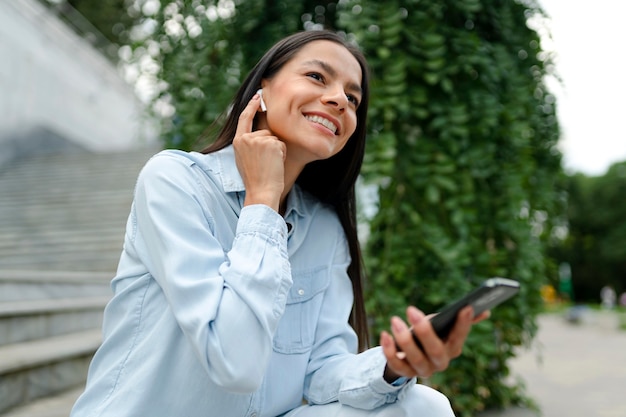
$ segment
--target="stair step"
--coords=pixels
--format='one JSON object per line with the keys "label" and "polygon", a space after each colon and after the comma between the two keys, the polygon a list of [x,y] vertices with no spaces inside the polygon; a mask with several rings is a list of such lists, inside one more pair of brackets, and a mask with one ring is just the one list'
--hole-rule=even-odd
{"label": "stair step", "polygon": [[87,297],[83,298],[49,299],[44,300],[0,302],[0,319],[9,317],[34,315],[44,313],[48,313],[72,311],[80,311],[95,307],[99,308],[104,306],[108,301],[110,297]]}
{"label": "stair step", "polygon": [[19,343],[40,338],[57,336],[101,327],[104,308],[111,297],[105,296],[91,297],[4,302],[0,302],[0,346],[15,343]]}
{"label": "stair step", "polygon": [[27,269],[38,268],[44,270],[51,270],[55,269],[68,270],[78,265],[82,268],[88,266],[94,271],[108,272],[113,276],[119,260],[119,253],[110,253],[105,252],[101,253],[95,253],[85,254],[81,256],[72,256],[71,252],[61,256],[40,256],[34,259],[30,258],[26,256],[0,260],[0,268],[13,269]]}
{"label": "stair step", "polygon": [[[114,274],[123,245],[124,231],[131,205],[136,178],[141,168],[152,155],[158,151],[155,147],[135,151],[105,154],[81,153],[65,153],[38,155],[14,161],[0,169],[0,265],[0,269],[81,270],[104,271]],[[7,300],[6,296],[0,293],[0,300]]]}
{"label": "stair step", "polygon": [[83,384],[77,387],[52,396],[38,399],[28,404],[16,407],[5,413],[1,413],[0,417],[68,417],[74,404],[84,389]]}
{"label": "stair step", "polygon": [[[98,240],[103,239],[107,240],[112,238],[119,239],[122,237],[119,230],[115,230],[106,224],[102,228],[102,223],[98,222],[98,225],[91,225],[87,227],[73,228],[75,229],[66,228],[59,230],[51,228],[45,229],[41,227],[38,228],[37,238],[42,240],[47,243],[60,242],[78,239],[89,239]],[[0,241],[8,243],[12,241],[18,244],[23,241],[31,241],[33,237],[23,234],[25,227],[12,226],[3,226],[0,232]]]}
{"label": "stair step", "polygon": [[[117,223],[126,219],[126,214],[130,208],[130,198],[122,204],[116,204],[106,203],[106,210],[111,210],[106,212],[101,212],[87,208],[80,210],[69,207],[61,207],[57,209],[49,207],[43,207],[39,210],[33,210],[29,208],[16,208],[14,211],[22,210],[20,213],[13,213],[9,215],[4,214],[0,219],[0,224],[4,223],[8,225],[15,224],[16,221],[23,222],[25,226],[37,225],[41,223],[45,225],[44,229],[53,226],[59,229],[63,229],[67,225],[74,228],[78,228],[82,225],[88,225],[95,221],[99,221],[110,222],[114,221]],[[29,202],[24,202],[24,206],[29,206]]]}
{"label": "stair step", "polygon": [[159,150],[155,148],[120,153],[96,154],[87,152],[34,155],[5,164],[0,169],[0,417],[67,417],[71,406],[84,386],[90,361],[101,340],[101,324],[104,307],[112,295],[110,285],[122,250],[125,228],[132,201],[136,179],[142,167],[151,156]]}
{"label": "stair step", "polygon": [[101,329],[92,329],[81,332],[41,339],[4,346],[0,346],[0,375],[3,375],[44,365],[55,363],[67,358],[86,355],[93,354],[101,342]]}
{"label": "stair step", "polygon": [[[18,256],[29,256],[36,259],[42,256],[47,256],[52,257],[63,256],[66,254],[70,257],[74,257],[78,254],[84,253],[93,254],[98,254],[104,251],[114,251],[118,257],[121,252],[123,240],[121,235],[114,241],[94,239],[78,239],[73,242],[66,242],[62,245],[58,243],[35,244],[31,246],[23,246],[2,250],[3,258],[0,258],[0,263],[6,260],[10,262],[11,258]],[[3,259],[5,255],[10,259]]]}
{"label": "stair step", "polygon": [[101,342],[101,330],[91,330],[82,332],[4,346],[0,346],[0,413],[16,406],[26,404],[36,399],[59,393],[84,383],[90,361],[95,351]]}
{"label": "stair step", "polygon": [[52,271],[40,270],[4,270],[0,269],[0,281],[12,281],[38,283],[66,283],[79,284],[87,282],[108,283],[111,278],[110,273],[89,271],[65,270]]}
{"label": "stair step", "polygon": [[109,272],[96,272],[41,270],[0,270],[0,301],[14,301],[35,300],[59,298],[103,296],[111,296],[110,282],[114,275]]}

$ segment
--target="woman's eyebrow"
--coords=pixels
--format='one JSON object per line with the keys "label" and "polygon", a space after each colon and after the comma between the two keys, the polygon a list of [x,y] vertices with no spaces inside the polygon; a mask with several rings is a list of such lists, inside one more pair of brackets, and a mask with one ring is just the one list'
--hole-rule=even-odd
{"label": "woman's eyebrow", "polygon": [[[333,67],[326,62],[318,59],[313,59],[303,63],[304,66],[312,65],[321,67],[325,71],[332,77],[336,77],[338,73]],[[362,94],[362,89],[360,85],[356,83],[348,83],[347,87],[350,90]]]}

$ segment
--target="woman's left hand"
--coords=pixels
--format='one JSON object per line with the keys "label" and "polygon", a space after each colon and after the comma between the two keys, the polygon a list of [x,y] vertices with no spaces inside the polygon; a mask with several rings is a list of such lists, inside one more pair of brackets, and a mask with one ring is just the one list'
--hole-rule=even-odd
{"label": "woman's left hand", "polygon": [[[455,325],[445,341],[439,339],[426,316],[419,310],[412,306],[407,309],[408,326],[400,317],[393,317],[391,321],[392,335],[387,332],[382,332],[380,342],[387,361],[384,377],[389,383],[402,376],[410,378],[417,377],[427,378],[437,372],[445,370],[451,361],[462,353],[463,346],[472,325],[489,317],[489,310],[474,318],[471,306],[466,307],[459,312]],[[423,350],[415,344],[412,333],[420,340]]]}

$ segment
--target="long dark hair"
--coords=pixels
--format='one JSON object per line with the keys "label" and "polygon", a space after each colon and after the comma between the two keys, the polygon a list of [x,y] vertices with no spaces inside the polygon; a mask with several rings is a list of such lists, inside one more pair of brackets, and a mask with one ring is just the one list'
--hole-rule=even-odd
{"label": "long dark hair", "polygon": [[334,208],[339,218],[348,241],[351,258],[348,274],[352,283],[354,298],[354,303],[349,322],[359,336],[359,350],[367,348],[369,340],[363,293],[363,262],[357,232],[355,186],[361,167],[365,151],[366,121],[369,97],[369,74],[366,59],[360,50],[345,39],[342,35],[328,31],[307,31],[296,33],[281,40],[268,50],[248,75],[234,97],[223,125],[214,142],[200,152],[209,153],[222,149],[231,144],[234,138],[238,122],[238,117],[261,85],[261,81],[272,77],[304,46],[312,41],[325,40],[337,43],[345,47],[356,59],[361,67],[362,77],[362,97],[356,112],[357,124],[355,131],[342,150],[330,158],[312,162],[306,165],[296,181],[299,186]]}

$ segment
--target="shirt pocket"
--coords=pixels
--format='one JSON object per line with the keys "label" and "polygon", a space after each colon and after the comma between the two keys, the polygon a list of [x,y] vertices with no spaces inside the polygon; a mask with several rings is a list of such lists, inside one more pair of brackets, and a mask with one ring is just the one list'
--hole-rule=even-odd
{"label": "shirt pocket", "polygon": [[292,270],[293,284],[288,295],[284,314],[280,320],[273,341],[274,351],[285,354],[297,354],[310,351],[314,342],[317,325],[325,291],[330,282],[329,269],[325,265],[314,269],[304,270]]}

